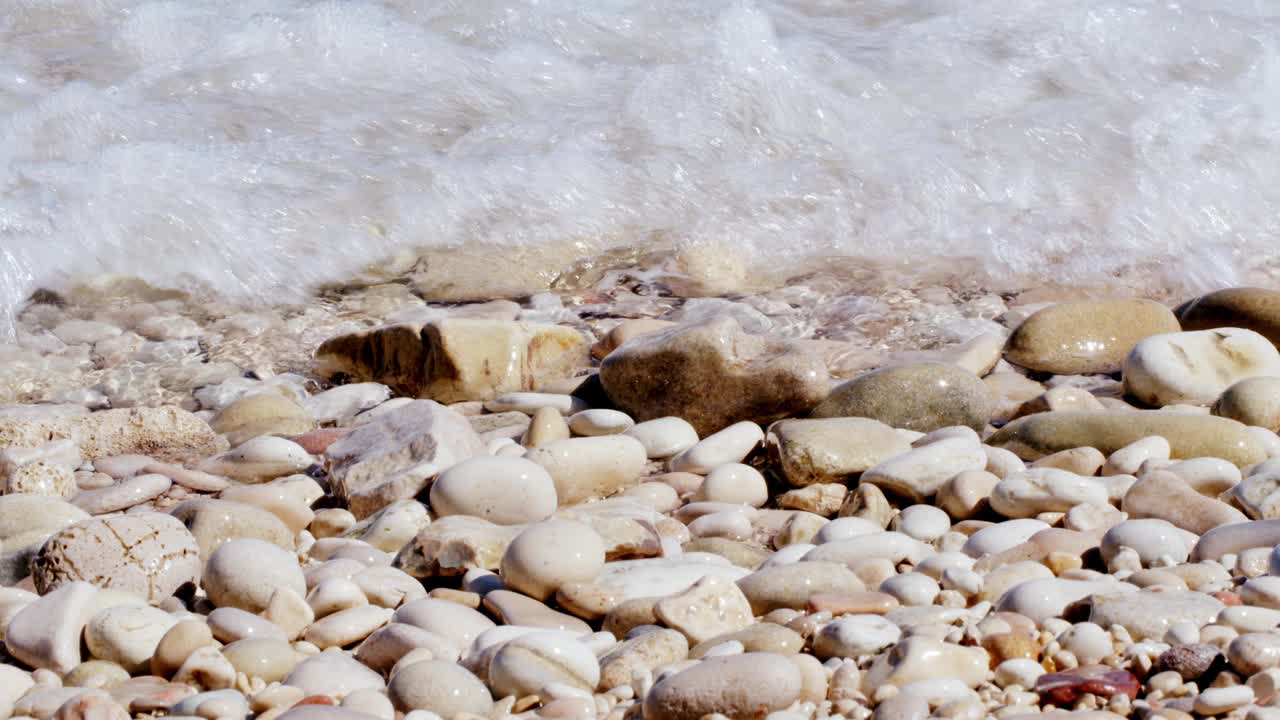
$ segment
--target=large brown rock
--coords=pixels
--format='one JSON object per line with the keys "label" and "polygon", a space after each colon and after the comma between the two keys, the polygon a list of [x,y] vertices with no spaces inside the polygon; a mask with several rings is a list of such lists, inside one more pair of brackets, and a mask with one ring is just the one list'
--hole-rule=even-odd
{"label": "large brown rock", "polygon": [[78,443],[82,457],[90,461],[103,457],[132,454],[146,455],[159,460],[180,462],[206,457],[227,450],[227,441],[214,432],[206,422],[190,412],[170,406],[156,408],[142,407],[108,410],[81,415],[50,415],[38,417],[0,419],[0,449],[13,447],[26,448],[39,447],[51,441],[69,439]]}
{"label": "large brown rock", "polygon": [[837,387],[811,412],[814,418],[857,417],[874,419],[891,427],[927,432],[943,427],[962,425],[981,431],[991,417],[995,405],[987,387],[977,375],[956,365],[929,362],[887,367],[864,374]]}
{"label": "large brown rock", "polygon": [[810,409],[827,395],[829,376],[822,358],[792,342],[746,334],[735,319],[722,317],[639,336],[613,351],[602,364],[599,378],[611,402],[640,421],[675,415],[689,421],[702,437],[742,420],[766,422]]}
{"label": "large brown rock", "polygon": [[1139,341],[1152,335],[1175,332],[1181,329],[1172,311],[1158,303],[1140,299],[1114,299],[1108,300],[1058,303],[1034,313],[1017,327],[1005,344],[1004,355],[1009,362],[1034,370],[1059,374],[1093,374],[1118,372],[1123,359]]}
{"label": "large brown rock", "polygon": [[587,339],[579,332],[568,327],[501,320],[452,318],[420,324],[405,323],[337,336],[324,342],[316,352],[320,373],[331,375],[341,373],[363,381],[374,381],[390,386],[399,395],[433,399],[443,403],[491,399],[509,392],[537,390],[546,382],[567,377],[589,363]]}
{"label": "large brown rock", "polygon": [[1280,291],[1248,287],[1219,290],[1194,299],[1178,307],[1176,312],[1183,330],[1200,330],[1224,327],[1244,328],[1264,335],[1274,344],[1280,345]]}
{"label": "large brown rock", "polygon": [[1108,455],[1126,445],[1148,436],[1160,435],[1170,442],[1172,458],[1219,457],[1241,466],[1261,462],[1267,458],[1265,450],[1244,425],[1229,419],[1207,415],[1152,411],[1089,412],[1061,411],[1037,413],[1011,422],[988,439],[986,444],[1010,450],[1025,460],[1035,460],[1058,451],[1081,447],[1092,447]]}
{"label": "large brown rock", "polygon": [[452,465],[484,452],[484,445],[466,417],[434,401],[418,400],[383,414],[359,426],[326,449],[333,493],[344,501],[356,518],[364,518],[395,501],[414,497],[426,487],[431,479]]}

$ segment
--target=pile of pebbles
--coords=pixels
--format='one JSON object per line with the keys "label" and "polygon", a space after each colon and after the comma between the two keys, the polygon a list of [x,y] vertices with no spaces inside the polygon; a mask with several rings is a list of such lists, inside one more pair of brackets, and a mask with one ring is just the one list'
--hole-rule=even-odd
{"label": "pile of pebbles", "polygon": [[[1197,298],[1175,309],[1144,299],[1077,301],[1007,309],[997,328],[952,347],[879,359],[874,369],[832,363],[858,349],[757,331],[735,310],[676,321],[616,318],[592,336],[579,326],[464,307],[400,312],[381,325],[344,328],[315,348],[314,376],[218,373],[169,405],[122,407],[93,401],[0,406],[0,719],[186,717],[214,720],[838,720],[999,717],[1280,718],[1280,293],[1243,287]],[[122,334],[85,324],[61,328],[109,345]],[[151,331],[192,329],[169,317]]]}

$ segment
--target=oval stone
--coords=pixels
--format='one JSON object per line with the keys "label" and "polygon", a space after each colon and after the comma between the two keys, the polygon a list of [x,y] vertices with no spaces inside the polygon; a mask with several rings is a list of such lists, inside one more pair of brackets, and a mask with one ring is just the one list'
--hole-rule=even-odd
{"label": "oval stone", "polygon": [[838,386],[811,413],[816,418],[849,417],[871,418],[893,427],[925,432],[951,426],[966,426],[980,431],[994,413],[994,402],[985,384],[973,373],[957,366],[943,363],[919,363],[885,368],[866,373]]}
{"label": "oval stone", "polygon": [[1171,311],[1159,303],[1140,299],[1115,299],[1109,300],[1059,303],[1040,310],[1030,316],[1016,328],[1005,345],[1004,356],[1009,362],[1034,370],[1066,375],[1081,374],[1109,374],[1118,371],[1123,359],[1138,342],[1153,335],[1180,331],[1181,327]]}
{"label": "oval stone", "polygon": [[989,438],[986,444],[1012,451],[1024,460],[1034,460],[1059,451],[1079,447],[1093,447],[1108,455],[1147,436],[1158,435],[1169,441],[1172,458],[1218,457],[1240,466],[1258,463],[1267,458],[1266,450],[1248,431],[1247,427],[1235,421],[1213,416],[1155,411],[1095,412],[1057,411],[1034,414],[1011,422]]}
{"label": "oval stone", "polygon": [[799,697],[804,682],[799,668],[785,656],[766,653],[747,653],[740,655],[707,659],[683,671],[671,675],[656,683],[644,699],[643,712],[645,720],[696,720],[712,713],[719,713],[733,720],[744,720],[784,709]]}
{"label": "oval stone", "polygon": [[433,484],[430,491],[431,507],[437,516],[464,515],[478,517],[500,525],[515,525],[541,521],[553,514],[557,507],[556,486],[548,472],[539,464],[520,457],[481,457],[468,459],[446,470]]}

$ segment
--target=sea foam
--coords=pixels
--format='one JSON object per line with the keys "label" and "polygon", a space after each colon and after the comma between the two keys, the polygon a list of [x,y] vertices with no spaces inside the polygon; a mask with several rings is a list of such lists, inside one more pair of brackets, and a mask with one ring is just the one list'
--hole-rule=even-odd
{"label": "sea foam", "polygon": [[991,0],[789,0],[765,3],[715,0],[348,0],[325,2],[297,0],[12,0],[0,16],[0,307],[11,311],[34,289],[109,275],[135,275],[161,285],[198,285],[265,303],[297,298],[318,283],[340,280],[375,262],[426,247],[476,253],[546,246],[545,262],[563,265],[619,247],[708,246],[774,276],[830,256],[887,262],[911,272],[969,257],[981,283],[998,288],[1099,281],[1191,291],[1269,277],[1280,210],[1280,4],[1263,0]]}

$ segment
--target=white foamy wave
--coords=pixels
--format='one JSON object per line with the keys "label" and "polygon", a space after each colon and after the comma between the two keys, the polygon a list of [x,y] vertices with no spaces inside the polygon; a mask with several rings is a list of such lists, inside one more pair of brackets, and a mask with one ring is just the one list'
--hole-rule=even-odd
{"label": "white foamy wave", "polygon": [[465,0],[243,0],[13,0],[0,15],[0,303],[11,310],[35,287],[109,274],[138,275],[159,284],[201,283],[233,295],[284,300],[408,248],[552,246],[585,256],[617,246],[664,242],[726,246],[750,265],[775,271],[833,254],[927,264],[935,257],[973,257],[994,283],[1086,282],[1109,276],[1134,285],[1198,289],[1240,282],[1270,264],[1280,214],[1280,5],[1262,0],[1079,0],[892,0],[737,2],[722,0]]}

